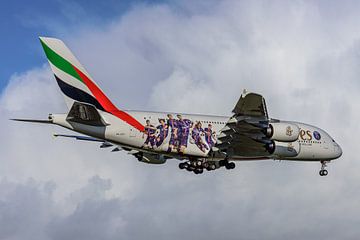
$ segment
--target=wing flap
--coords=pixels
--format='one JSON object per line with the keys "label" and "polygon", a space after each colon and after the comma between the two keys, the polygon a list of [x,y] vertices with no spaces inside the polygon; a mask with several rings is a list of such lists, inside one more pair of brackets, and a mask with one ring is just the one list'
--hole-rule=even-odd
{"label": "wing flap", "polygon": [[268,115],[266,106],[265,99],[259,94],[248,92],[244,90],[233,110],[233,113],[237,116],[259,117],[262,118],[267,119]]}
{"label": "wing flap", "polygon": [[228,156],[255,157],[269,155],[266,149],[267,140],[264,134],[264,130],[268,125],[269,120],[265,100],[260,94],[248,92],[244,90],[233,110],[234,115],[229,120],[225,126],[220,132],[218,136],[218,142],[215,147]]}

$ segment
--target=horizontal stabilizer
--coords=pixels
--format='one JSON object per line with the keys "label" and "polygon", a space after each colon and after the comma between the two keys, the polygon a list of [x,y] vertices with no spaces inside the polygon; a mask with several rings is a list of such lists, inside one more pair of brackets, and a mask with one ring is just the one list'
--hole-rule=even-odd
{"label": "horizontal stabilizer", "polygon": [[15,121],[28,122],[35,123],[39,123],[52,124],[53,123],[52,120],[45,120],[29,119],[10,119],[10,120]]}
{"label": "horizontal stabilizer", "polygon": [[57,134],[52,135],[55,137],[62,137],[73,138],[77,140],[89,141],[102,142],[106,142],[103,140],[91,137],[85,136],[73,135]]}

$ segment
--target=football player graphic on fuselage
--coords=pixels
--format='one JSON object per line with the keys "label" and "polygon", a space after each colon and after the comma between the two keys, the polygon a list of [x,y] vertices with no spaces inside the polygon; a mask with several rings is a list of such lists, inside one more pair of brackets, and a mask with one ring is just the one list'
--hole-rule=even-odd
{"label": "football player graphic on fuselage", "polygon": [[214,133],[212,129],[212,125],[210,124],[208,124],[208,127],[204,129],[205,133],[205,139],[209,147],[212,148],[215,144],[215,142],[213,140],[213,135]]}
{"label": "football player graphic on fuselage", "polygon": [[179,153],[184,154],[187,146],[189,133],[190,133],[190,129],[192,126],[192,122],[188,119],[183,119],[182,115],[180,114],[177,115],[178,119],[178,131],[179,147],[178,149]]}
{"label": "football player graphic on fuselage", "polygon": [[174,119],[172,114],[169,114],[167,115],[168,119],[167,124],[170,129],[171,127],[171,134],[169,142],[168,152],[172,152],[175,148],[176,150],[178,146],[178,124],[176,119]]}
{"label": "football player graphic on fuselage", "polygon": [[160,126],[159,124],[157,127],[157,128],[159,131],[159,132],[156,138],[156,146],[159,147],[164,141],[168,135],[168,124],[166,124],[165,119],[159,119]]}
{"label": "football player graphic on fuselage", "polygon": [[204,129],[202,129],[202,125],[201,122],[197,122],[192,130],[192,137],[195,143],[202,152],[206,152],[204,151],[208,150],[208,146],[204,143],[201,137],[201,134],[204,133]]}
{"label": "football player graphic on fuselage", "polygon": [[155,136],[156,128],[152,125],[150,124],[150,120],[146,120],[145,133],[144,131],[143,139],[145,134],[147,135],[146,139],[142,147],[153,148],[155,144]]}

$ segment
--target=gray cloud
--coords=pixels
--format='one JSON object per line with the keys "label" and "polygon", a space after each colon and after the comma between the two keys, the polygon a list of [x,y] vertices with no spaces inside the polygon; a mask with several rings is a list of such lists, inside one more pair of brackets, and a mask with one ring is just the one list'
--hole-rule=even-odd
{"label": "gray cloud", "polygon": [[349,2],[331,5],[320,2],[299,1],[286,3],[282,1],[229,1],[195,4],[191,0],[170,5],[138,6],[118,20],[101,29],[84,29],[75,36],[68,36],[65,40],[106,93],[121,107],[202,113],[229,114],[244,87],[261,93],[266,97],[271,117],[308,122],[328,130],[343,147],[345,156],[329,165],[330,174],[325,178],[318,178],[319,163],[277,162],[270,161],[254,162],[240,162],[234,171],[221,170],[200,177],[178,170],[176,160],[161,166],[144,165],[124,153],[115,154],[98,149],[98,145],[67,140],[51,140],[51,132],[63,132],[60,128],[32,125],[25,125],[9,122],[7,118],[21,116],[47,117],[48,112],[66,112],[62,98],[47,66],[13,76],[0,101],[2,131],[0,175],[6,178],[0,185],[0,236],[5,239],[21,239],[30,235],[38,239],[90,238],[105,239],[141,239],[146,238],[169,239],[191,238],[204,239],[265,239],[356,239],[358,235],[359,184],[356,137],[358,133],[359,71],[358,43],[360,38],[358,4]]}

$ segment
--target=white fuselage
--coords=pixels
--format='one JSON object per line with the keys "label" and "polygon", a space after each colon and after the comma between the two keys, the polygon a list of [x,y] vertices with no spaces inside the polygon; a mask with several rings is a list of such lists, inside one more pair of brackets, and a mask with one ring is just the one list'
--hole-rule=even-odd
{"label": "white fuselage", "polygon": [[[66,114],[52,114],[53,123],[69,129],[78,132],[114,143],[124,147],[129,147],[166,155],[181,159],[185,156],[197,158],[210,158],[209,153],[211,149],[215,145],[217,136],[224,127],[230,117],[205,115],[187,114],[165,113],[137,111],[126,111],[132,116],[145,126],[145,133],[141,132],[130,125],[111,114],[99,111],[104,120],[108,125],[104,127],[91,126],[77,123],[69,123],[66,119]],[[285,148],[291,148],[296,150],[296,156],[281,155],[276,153],[250,157],[246,156],[232,156],[232,160],[280,159],[289,160],[312,161],[331,160],[339,157],[342,153],[340,146],[324,130],[304,123],[293,122],[300,128],[300,133],[298,139],[292,143],[284,142],[276,142]],[[178,154],[181,147],[183,150],[182,154]]]}

